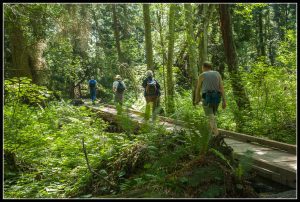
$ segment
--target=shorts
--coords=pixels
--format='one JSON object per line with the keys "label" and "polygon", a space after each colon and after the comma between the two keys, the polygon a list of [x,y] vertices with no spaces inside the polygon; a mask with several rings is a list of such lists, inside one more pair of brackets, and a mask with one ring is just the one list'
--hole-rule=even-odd
{"label": "shorts", "polygon": [[220,102],[219,101],[221,96],[219,92],[217,95],[218,97],[218,101],[213,104],[211,102],[209,105],[205,99],[206,98],[206,94],[202,94],[202,105],[206,116],[208,116],[212,114],[216,115],[215,114],[217,113],[218,107]]}

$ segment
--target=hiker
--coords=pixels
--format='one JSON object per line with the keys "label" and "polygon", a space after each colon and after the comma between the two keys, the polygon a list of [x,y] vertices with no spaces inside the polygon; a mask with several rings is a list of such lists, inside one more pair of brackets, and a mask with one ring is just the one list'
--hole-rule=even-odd
{"label": "hiker", "polygon": [[158,82],[153,78],[153,72],[150,70],[149,69],[146,73],[146,77],[143,81],[142,85],[144,88],[144,94],[146,101],[146,108],[145,119],[148,120],[149,118],[149,116],[151,104],[152,102],[152,120],[154,120],[157,113],[158,113],[160,101],[160,94],[161,96],[160,90],[160,86]]}
{"label": "hiker", "polygon": [[89,84],[90,94],[93,106],[94,104],[95,106],[96,94],[96,86],[97,82],[94,78],[94,75],[93,77],[92,75],[91,80],[89,80]]}
{"label": "hiker", "polygon": [[123,104],[123,94],[126,89],[126,85],[125,84],[122,80],[121,76],[120,75],[116,75],[115,80],[113,83],[113,91],[115,94],[115,100],[114,98],[115,103],[117,103],[121,105]]}
{"label": "hiker", "polygon": [[[214,136],[219,135],[219,131],[218,131],[216,122],[216,118],[215,116],[218,109],[218,107],[222,96],[222,108],[224,109],[226,108],[226,104],[225,93],[223,84],[221,76],[218,71],[214,71],[212,70],[212,66],[210,62],[204,62],[202,69],[203,73],[200,74],[198,80],[195,94],[195,98],[194,105],[198,104],[202,98],[202,105],[206,116],[208,117],[209,121],[210,130]],[[200,91],[201,89],[201,93],[200,95]]]}

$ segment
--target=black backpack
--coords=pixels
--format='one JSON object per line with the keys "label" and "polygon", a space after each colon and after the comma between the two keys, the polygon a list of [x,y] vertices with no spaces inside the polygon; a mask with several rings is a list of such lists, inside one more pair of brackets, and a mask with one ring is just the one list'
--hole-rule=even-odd
{"label": "black backpack", "polygon": [[146,94],[149,95],[156,95],[157,93],[157,88],[156,84],[157,84],[155,80],[155,79],[150,80],[150,78],[147,82],[146,90]]}
{"label": "black backpack", "polygon": [[118,81],[117,92],[119,93],[123,93],[125,89],[125,87],[121,81]]}

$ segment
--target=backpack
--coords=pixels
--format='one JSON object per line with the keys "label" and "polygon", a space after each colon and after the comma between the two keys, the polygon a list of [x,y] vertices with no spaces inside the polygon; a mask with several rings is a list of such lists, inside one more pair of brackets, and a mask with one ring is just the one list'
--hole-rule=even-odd
{"label": "backpack", "polygon": [[150,78],[147,82],[146,89],[146,94],[149,95],[155,95],[157,94],[157,90],[156,81],[154,79],[150,80]]}
{"label": "backpack", "polygon": [[91,80],[89,83],[90,88],[92,88],[92,89],[96,87],[96,81],[95,80]]}
{"label": "backpack", "polygon": [[117,90],[118,93],[123,93],[123,92],[125,89],[125,87],[121,81],[118,81]]}

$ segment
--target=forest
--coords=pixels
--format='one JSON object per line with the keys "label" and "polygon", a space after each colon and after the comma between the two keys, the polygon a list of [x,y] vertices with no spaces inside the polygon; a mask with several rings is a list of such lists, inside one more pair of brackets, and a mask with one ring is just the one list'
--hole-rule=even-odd
{"label": "forest", "polygon": [[[228,147],[211,147],[208,137],[208,120],[201,105],[194,104],[198,76],[203,72],[202,66],[207,60],[212,65],[212,69],[220,74],[223,82],[227,105],[225,109],[219,107],[216,117],[218,128],[296,146],[296,106],[297,76],[296,59],[297,45],[296,16],[297,4],[287,3],[236,3],[226,4],[212,3],[208,4],[198,3],[150,3],[105,4],[97,3],[4,3],[3,8],[4,25],[3,36],[3,71],[4,75],[3,90],[3,147],[4,165],[3,194],[5,198],[247,198],[258,197],[257,191],[247,183],[251,177],[249,170],[249,158],[241,159],[238,165],[227,154]],[[184,122],[188,129],[169,132],[158,124],[159,120],[144,123],[137,132],[125,110],[147,111],[142,83],[148,70],[152,71],[161,88],[159,116]],[[113,86],[116,75],[120,75],[126,86],[122,105],[117,105],[119,115],[116,123],[109,122],[88,106],[92,106],[88,81],[94,78],[96,82],[96,106],[115,105]]]}

